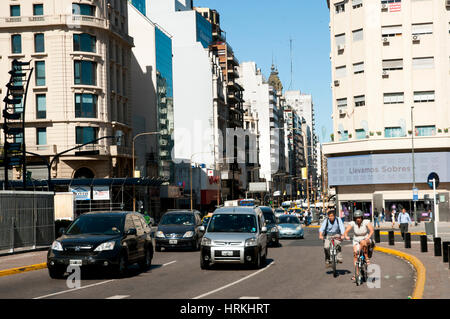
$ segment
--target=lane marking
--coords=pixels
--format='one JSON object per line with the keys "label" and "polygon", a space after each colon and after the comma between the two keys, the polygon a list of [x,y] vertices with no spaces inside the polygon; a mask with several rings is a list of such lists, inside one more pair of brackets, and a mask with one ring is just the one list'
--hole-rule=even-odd
{"label": "lane marking", "polygon": [[22,273],[30,271],[39,270],[47,268],[47,264],[46,263],[42,263],[40,264],[30,265],[26,266],[8,269],[4,270],[0,270],[0,278],[1,276],[5,276],[12,275]]}
{"label": "lane marking", "polygon": [[162,267],[172,264],[178,261],[175,261],[177,260],[173,261],[163,264]]}
{"label": "lane marking", "polygon": [[107,281],[101,282],[77,288],[70,289],[42,296],[34,298],[32,299],[43,299],[49,297],[58,295],[71,292],[77,291],[83,289],[92,287],[97,286],[115,281],[113,280],[109,280]]}
{"label": "lane marking", "polygon": [[112,296],[105,299],[123,299],[131,296],[129,295],[114,295],[116,296]]}
{"label": "lane marking", "polygon": [[262,299],[259,297],[245,296],[243,296],[238,299]]}
{"label": "lane marking", "polygon": [[271,263],[262,269],[259,270],[251,274],[236,281],[214,290],[198,296],[191,299],[200,299],[220,291],[237,284],[258,274],[266,270],[271,267],[274,263],[274,261],[271,262]]}

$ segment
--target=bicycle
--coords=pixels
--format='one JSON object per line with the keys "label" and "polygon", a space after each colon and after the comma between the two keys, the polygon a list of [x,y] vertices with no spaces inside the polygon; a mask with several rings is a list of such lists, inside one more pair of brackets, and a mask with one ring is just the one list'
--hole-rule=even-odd
{"label": "bicycle", "polygon": [[333,273],[333,277],[337,277],[337,272],[336,268],[337,260],[337,250],[335,242],[335,238],[336,239],[340,238],[340,236],[333,236],[332,238],[331,236],[330,249],[330,260],[332,265]]}
{"label": "bicycle", "polygon": [[365,255],[363,249],[360,248],[359,251],[355,266],[355,282],[357,286],[361,285],[363,282],[367,282],[368,277],[368,273],[367,269],[368,267]]}

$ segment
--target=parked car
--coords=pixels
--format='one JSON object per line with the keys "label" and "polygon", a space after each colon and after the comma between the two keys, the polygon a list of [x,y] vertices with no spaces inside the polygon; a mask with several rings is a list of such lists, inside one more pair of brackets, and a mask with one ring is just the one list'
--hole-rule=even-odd
{"label": "parked car", "polygon": [[278,217],[286,212],[285,211],[283,208],[276,208],[274,212],[276,217]]}
{"label": "parked car", "polygon": [[282,238],[299,238],[303,239],[304,237],[304,231],[300,221],[298,217],[294,215],[283,215],[279,217],[279,222],[278,226],[279,232],[279,237]]}
{"label": "parked car", "polygon": [[163,215],[157,229],[155,236],[155,250],[159,252],[163,248],[188,248],[194,250],[200,250],[200,243],[203,235],[203,231],[201,231],[200,226],[202,225],[200,216],[200,212],[187,210],[177,210],[175,211],[170,211]]}
{"label": "parked car", "polygon": [[68,266],[79,266],[85,268],[112,269],[117,275],[122,276],[126,273],[128,265],[138,262],[142,269],[146,270],[150,268],[153,255],[153,247],[150,232],[150,228],[140,214],[132,212],[94,212],[83,214],[70,224],[67,230],[63,230],[61,236],[54,241],[47,255],[47,267],[51,278],[63,278]]}
{"label": "parked car", "polygon": [[267,241],[269,245],[279,246],[279,231],[277,225],[277,218],[274,213],[271,207],[265,206],[259,206],[262,211],[266,222],[267,232]]}
{"label": "parked car", "polygon": [[267,255],[267,228],[265,224],[264,216],[261,209],[257,206],[251,207],[239,206],[241,207],[226,207],[217,209],[212,216],[207,228],[201,244],[200,265],[201,269],[208,269],[211,265],[219,263],[227,263],[250,264],[257,268],[261,267],[265,264]]}

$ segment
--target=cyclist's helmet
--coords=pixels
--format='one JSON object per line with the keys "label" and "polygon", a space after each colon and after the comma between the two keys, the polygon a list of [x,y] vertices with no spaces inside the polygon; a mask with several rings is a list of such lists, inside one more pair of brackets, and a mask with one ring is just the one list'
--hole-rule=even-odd
{"label": "cyclist's helmet", "polygon": [[363,217],[363,212],[360,210],[356,210],[353,215],[353,216],[355,219],[359,217]]}

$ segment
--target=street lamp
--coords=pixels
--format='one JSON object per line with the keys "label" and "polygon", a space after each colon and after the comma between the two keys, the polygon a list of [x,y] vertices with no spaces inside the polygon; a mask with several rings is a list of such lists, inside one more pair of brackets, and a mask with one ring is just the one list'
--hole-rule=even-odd
{"label": "street lamp", "polygon": [[[161,132],[145,132],[143,133],[137,134],[137,135],[133,137],[132,146],[132,161],[133,177],[135,177],[135,142],[138,137],[143,136],[150,135],[154,135],[161,134]],[[135,189],[135,185],[133,185],[133,211],[136,211],[136,206]]]}

